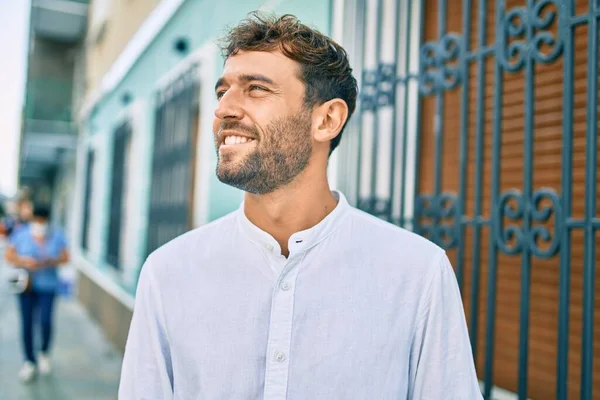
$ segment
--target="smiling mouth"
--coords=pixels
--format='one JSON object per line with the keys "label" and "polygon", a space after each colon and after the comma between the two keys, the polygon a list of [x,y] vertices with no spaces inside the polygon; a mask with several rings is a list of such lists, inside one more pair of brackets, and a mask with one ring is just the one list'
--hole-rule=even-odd
{"label": "smiling mouth", "polygon": [[228,147],[232,147],[250,143],[255,141],[255,139],[243,136],[227,135],[229,136],[226,136],[221,145],[221,147],[225,146]]}

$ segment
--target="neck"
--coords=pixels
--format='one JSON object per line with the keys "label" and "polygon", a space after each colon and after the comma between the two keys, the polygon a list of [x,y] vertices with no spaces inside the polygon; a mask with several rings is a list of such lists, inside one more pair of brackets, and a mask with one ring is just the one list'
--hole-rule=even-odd
{"label": "neck", "polygon": [[248,219],[255,225],[275,238],[281,247],[282,253],[286,258],[289,254],[288,241],[292,234],[308,229],[316,225],[328,215],[337,206],[337,201],[331,192],[327,180],[326,172],[320,176],[316,176],[305,170],[293,183],[272,193],[261,195],[245,193],[244,211]]}

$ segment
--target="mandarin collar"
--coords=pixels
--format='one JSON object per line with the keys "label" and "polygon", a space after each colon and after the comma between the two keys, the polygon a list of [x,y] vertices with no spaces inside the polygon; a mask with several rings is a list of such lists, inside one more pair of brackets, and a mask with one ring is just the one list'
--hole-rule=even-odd
{"label": "mandarin collar", "polygon": [[[291,236],[288,242],[288,246],[290,254],[309,249],[323,240],[337,229],[344,218],[348,213],[349,205],[344,195],[338,191],[332,191],[332,195],[339,201],[335,208],[322,220],[314,226],[305,230],[295,233]],[[243,200],[237,212],[238,226],[250,240],[268,251],[277,255],[281,255],[281,249],[278,242],[268,233],[264,231],[252,223],[247,217],[244,211],[244,203]]]}

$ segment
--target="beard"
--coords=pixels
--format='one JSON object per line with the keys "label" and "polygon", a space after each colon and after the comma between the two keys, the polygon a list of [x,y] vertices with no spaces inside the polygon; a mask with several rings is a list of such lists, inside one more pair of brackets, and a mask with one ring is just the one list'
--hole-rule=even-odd
{"label": "beard", "polygon": [[[265,130],[263,138],[250,153],[236,161],[236,154],[220,154],[217,143],[217,164],[216,173],[219,180],[224,183],[250,193],[259,195],[271,193],[278,189],[291,183],[307,166],[312,153],[311,130],[311,118],[308,112],[301,113],[277,118],[269,124]],[[244,127],[238,122],[226,122],[221,123],[221,130],[234,129],[251,134],[257,140],[259,136],[256,127]]]}

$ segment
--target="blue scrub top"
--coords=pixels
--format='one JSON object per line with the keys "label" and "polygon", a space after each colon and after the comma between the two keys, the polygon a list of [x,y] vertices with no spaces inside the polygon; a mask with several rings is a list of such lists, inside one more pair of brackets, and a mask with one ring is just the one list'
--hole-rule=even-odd
{"label": "blue scrub top", "polygon": [[[44,244],[36,242],[31,233],[31,227],[27,225],[11,236],[9,241],[10,245],[16,249],[16,253],[21,257],[32,257],[38,260],[50,258],[58,258],[67,247],[65,236],[58,228],[49,228]],[[32,287],[34,291],[41,292],[56,292],[59,283],[57,266],[52,266],[30,272],[32,280]]]}

